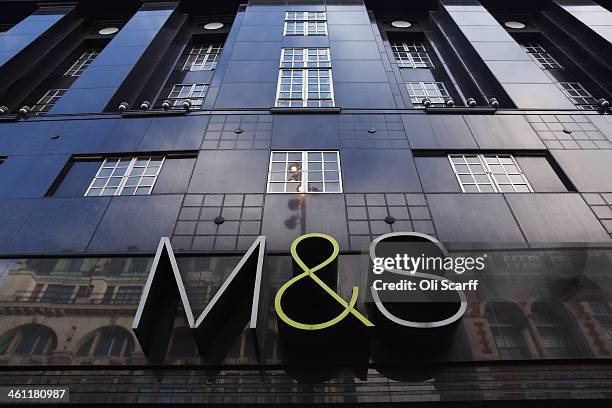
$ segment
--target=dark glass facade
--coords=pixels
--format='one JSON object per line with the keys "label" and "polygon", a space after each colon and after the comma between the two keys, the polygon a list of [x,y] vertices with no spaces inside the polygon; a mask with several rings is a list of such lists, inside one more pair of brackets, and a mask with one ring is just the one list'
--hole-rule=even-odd
{"label": "dark glass facade", "polygon": [[[612,394],[612,125],[608,101],[612,99],[612,16],[610,2],[586,0],[497,1],[493,0],[423,0],[406,2],[358,0],[172,1],[82,1],[63,3],[0,0],[0,281],[0,387],[59,384],[70,387],[72,403],[207,403],[232,406],[305,404],[470,406],[482,403],[607,405]],[[273,296],[292,275],[291,243],[304,233],[323,232],[340,243],[338,293],[347,300],[368,264],[365,254],[371,241],[384,233],[413,231],[435,237],[454,253],[475,249],[489,252],[492,272],[480,277],[482,285],[444,348],[433,348],[417,336],[391,348],[385,335],[374,336],[367,356],[297,365],[288,357],[278,328]],[[164,361],[155,364],[144,352],[131,327],[161,237],[170,238],[192,310],[199,316],[258,236],[266,236],[262,301],[265,317],[259,339],[248,327],[249,298],[236,299],[236,307],[206,350],[199,350],[183,312],[179,309]],[[368,314],[364,298],[356,306]]]}

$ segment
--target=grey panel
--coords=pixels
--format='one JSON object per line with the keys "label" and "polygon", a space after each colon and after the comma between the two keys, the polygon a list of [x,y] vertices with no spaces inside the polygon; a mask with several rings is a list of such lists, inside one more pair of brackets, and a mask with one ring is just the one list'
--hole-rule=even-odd
{"label": "grey panel", "polygon": [[580,192],[608,192],[612,191],[612,156],[612,151],[608,150],[555,150],[551,152],[558,162],[566,174]]}
{"label": "grey panel", "polygon": [[345,108],[395,108],[396,106],[391,89],[388,83],[334,83],[334,89],[336,105]]}
{"label": "grey panel", "polygon": [[37,207],[27,220],[11,244],[9,250],[16,253],[67,252],[84,252],[110,200],[108,197],[81,197],[77,198],[47,198],[41,201]]}
{"label": "grey panel", "polygon": [[412,156],[405,150],[386,150],[382,149],[372,150],[363,149],[359,150],[350,150],[346,149],[341,152],[341,163],[343,175],[344,192],[417,192],[421,190]]}
{"label": "grey panel", "polygon": [[306,209],[301,205],[302,199],[299,195],[289,194],[267,194],[265,202],[262,231],[262,235],[266,236],[267,245],[269,249],[287,251],[294,239],[295,239],[304,233],[306,218],[305,219]]}
{"label": "grey panel", "polygon": [[485,243],[489,245],[497,245],[512,246],[524,242],[523,236],[502,195],[498,194],[428,194],[427,198],[440,241],[454,243]]}
{"label": "grey panel", "polygon": [[530,245],[568,243],[579,243],[583,245],[590,242],[610,241],[610,237],[595,217],[580,195],[567,193],[565,194],[507,194],[506,198],[528,240]]}
{"label": "grey panel", "polygon": [[467,115],[464,117],[466,122],[478,144],[479,148],[484,149],[544,149],[545,147],[543,143],[524,117],[516,115],[501,116]]}
{"label": "grey panel", "polygon": [[167,194],[171,193],[178,194],[182,194],[187,191],[188,185],[196,160],[195,158],[182,158],[178,159],[166,159],[153,189],[153,194]]}
{"label": "grey panel", "polygon": [[450,164],[448,157],[444,156],[436,157],[415,157],[414,159],[424,192],[456,192],[460,193],[461,189],[455,174]]}
{"label": "grey panel", "polygon": [[189,188],[189,193],[255,193],[264,191],[267,178],[269,155],[268,150],[229,150],[217,151],[205,150],[200,152]]}
{"label": "grey panel", "polygon": [[333,77],[334,83],[347,82],[359,82],[363,83],[370,82],[381,82],[388,83],[388,79],[383,65],[381,61],[370,60],[354,61],[338,61],[334,59],[333,66]]}
{"label": "grey panel", "polygon": [[183,197],[182,195],[153,195],[149,196],[134,196],[114,197],[102,219],[88,248],[88,252],[125,251],[154,251],[158,244],[161,237],[169,237],[172,233]]}
{"label": "grey panel", "polygon": [[448,115],[403,115],[402,120],[412,149],[468,149],[477,148],[477,145],[462,116]]}
{"label": "grey panel", "polygon": [[272,146],[273,149],[303,149],[334,148],[338,148],[338,119],[337,115],[277,115],[274,119]]}
{"label": "grey panel", "polygon": [[545,157],[519,156],[515,158],[529,182],[535,192],[565,192],[567,189],[551,166],[547,159]]}

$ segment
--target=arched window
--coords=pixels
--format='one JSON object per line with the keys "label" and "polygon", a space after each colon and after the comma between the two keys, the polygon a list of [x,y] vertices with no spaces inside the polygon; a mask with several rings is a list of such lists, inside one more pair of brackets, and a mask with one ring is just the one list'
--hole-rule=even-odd
{"label": "arched window", "polygon": [[77,352],[77,356],[112,357],[127,357],[133,353],[134,349],[134,341],[132,335],[124,328],[117,326],[107,326],[97,330],[88,336],[87,340],[82,344]]}
{"label": "arched window", "polygon": [[30,323],[10,330],[0,337],[0,355],[8,354],[27,355],[47,355],[57,347],[57,337],[53,330],[46,326],[38,324]]}
{"label": "arched window", "polygon": [[533,320],[537,328],[542,346],[545,348],[548,357],[559,358],[565,358],[584,357],[588,355],[588,351],[583,338],[573,318],[562,303],[556,302],[535,302],[532,307],[532,312]]}
{"label": "arched window", "polygon": [[485,309],[485,316],[488,321],[500,356],[504,359],[523,359],[531,357],[529,351],[523,332],[526,324],[526,320],[523,314],[516,304],[508,302],[493,302],[488,304]]}

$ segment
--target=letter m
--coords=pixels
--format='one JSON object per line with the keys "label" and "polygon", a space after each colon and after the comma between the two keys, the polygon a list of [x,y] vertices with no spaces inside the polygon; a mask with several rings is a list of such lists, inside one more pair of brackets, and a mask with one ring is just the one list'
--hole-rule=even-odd
{"label": "letter m", "polygon": [[138,305],[132,328],[146,356],[151,362],[162,363],[165,357],[174,324],[177,308],[180,302],[190,327],[192,330],[201,355],[206,348],[223,326],[227,316],[231,314],[239,300],[247,296],[252,296],[249,328],[256,342],[256,346],[261,347],[262,333],[265,327],[265,309],[260,307],[261,282],[265,249],[265,236],[260,236],[254,242],[207,305],[199,317],[195,320],[178,266],[169,240],[166,236],[161,239]]}

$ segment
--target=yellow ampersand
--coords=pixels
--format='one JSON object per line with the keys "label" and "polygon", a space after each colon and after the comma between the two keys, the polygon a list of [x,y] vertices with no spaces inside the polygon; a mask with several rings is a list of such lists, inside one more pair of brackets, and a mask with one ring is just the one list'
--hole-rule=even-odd
{"label": "yellow ampersand", "polygon": [[[339,245],[335,239],[329,235],[318,233],[311,233],[300,236],[292,243],[291,250],[292,257],[304,272],[287,281],[278,291],[275,298],[275,308],[280,318],[289,325],[295,328],[305,330],[321,330],[332,326],[340,322],[350,313],[362,322],[365,326],[370,327],[375,326],[369,320],[354,308],[358,297],[359,287],[353,287],[351,299],[348,303],[333,290],[322,281],[315,273],[328,265],[336,259],[339,253]],[[289,287],[298,281],[307,277],[313,279],[322,289],[341,305],[345,308],[338,316],[326,322],[315,324],[307,324],[298,322],[292,319],[285,314],[282,308],[281,303],[282,296]],[[300,242],[310,238],[322,238],[330,242],[333,246],[333,253],[323,262],[310,269],[302,260],[297,253],[297,247]]]}

